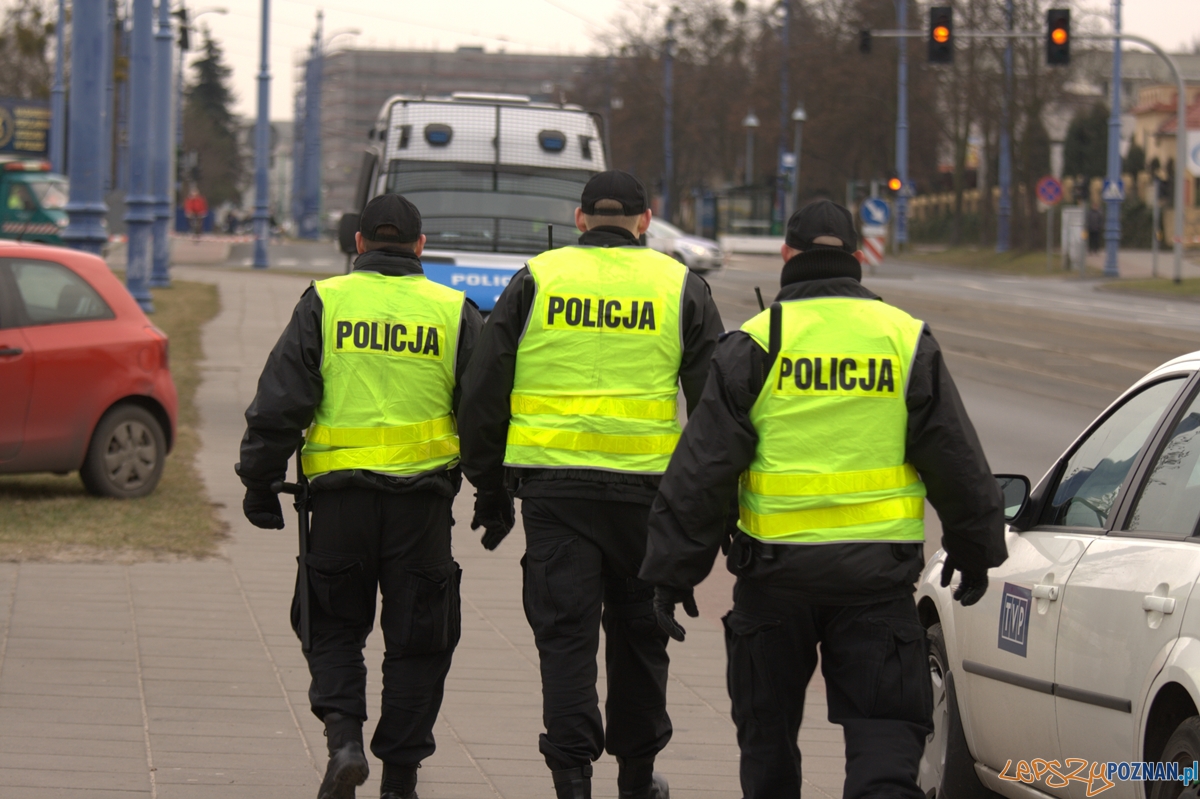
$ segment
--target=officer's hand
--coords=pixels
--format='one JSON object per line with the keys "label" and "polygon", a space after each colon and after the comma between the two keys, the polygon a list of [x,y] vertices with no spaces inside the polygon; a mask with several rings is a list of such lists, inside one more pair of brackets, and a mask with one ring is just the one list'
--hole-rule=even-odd
{"label": "officer's hand", "polygon": [[267,490],[247,488],[243,504],[243,512],[247,519],[255,526],[264,529],[283,529],[285,525],[280,501],[276,493]]}
{"label": "officer's hand", "polygon": [[967,571],[960,569],[953,559],[947,556],[943,566],[940,583],[942,587],[949,587],[954,571],[960,571],[961,577],[959,585],[953,592],[953,599],[960,602],[963,607],[975,604],[985,595],[988,585],[988,579],[986,570],[978,571],[973,570]]}
{"label": "officer's hand", "polygon": [[515,525],[515,509],[512,497],[506,488],[477,491],[473,518],[470,525],[472,530],[486,528],[480,542],[488,551],[495,550]]}
{"label": "officer's hand", "polygon": [[680,589],[664,586],[656,586],[654,596],[654,609],[659,627],[672,638],[681,642],[685,640],[686,630],[675,620],[675,605],[681,602],[687,615],[694,618],[699,616],[692,589]]}

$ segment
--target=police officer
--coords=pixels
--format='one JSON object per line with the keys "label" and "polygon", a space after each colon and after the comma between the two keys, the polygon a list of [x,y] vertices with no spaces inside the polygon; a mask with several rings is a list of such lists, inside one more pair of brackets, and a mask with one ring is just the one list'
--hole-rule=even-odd
{"label": "police officer", "polygon": [[[678,641],[685,637],[673,610],[710,571],[719,547],[728,546],[728,567],[737,577],[733,609],[725,618],[729,686],[741,755],[741,783],[745,799],[799,799],[802,765],[797,742],[807,684],[820,658],[831,721],[845,727],[847,797],[920,797],[917,766],[932,726],[927,647],[912,595],[923,564],[923,518],[926,495],[940,516],[948,558],[940,580],[947,586],[956,569],[962,576],[953,598],[970,606],[987,591],[987,570],[1006,559],[1001,496],[937,343],[924,323],[885,303],[863,285],[850,212],[827,200],[799,209],[788,222],[778,302],[720,343],[704,395],[670,463],[650,514],[648,552],[639,576],[655,586],[660,621]],[[727,542],[727,510],[737,495],[737,523],[732,542]]]}
{"label": "police officer", "polygon": [[[417,207],[399,195],[381,195],[365,206],[355,238],[359,255],[350,274],[316,282],[304,293],[287,328],[269,357],[250,408],[237,471],[246,487],[244,513],[255,526],[274,530],[285,526],[279,501],[269,486],[284,477],[288,458],[307,429],[302,464],[313,490],[311,544],[305,563],[311,588],[310,700],[313,713],[324,721],[330,758],[318,799],[351,799],[369,774],[361,734],[366,712],[366,669],[362,652],[375,617],[377,585],[383,596],[381,623],[385,641],[382,711],[370,749],[383,763],[382,796],[388,799],[414,799],[417,768],[436,749],[432,731],[442,701],[444,682],[460,632],[459,568],[451,556],[451,503],[461,484],[455,420],[462,376],[483,321],[463,293],[426,280],[419,257],[425,242]],[[298,596],[293,605],[293,627],[298,624]]]}
{"label": "police officer", "polygon": [[[493,550],[513,526],[512,487],[521,499],[525,534],[524,605],[540,655],[546,732],[539,739],[559,799],[590,798],[592,765],[605,749],[617,757],[621,798],[668,797],[666,782],[652,771],[655,757],[673,733],[666,709],[667,637],[655,623],[652,586],[636,578],[644,553],[648,509],[679,434],[676,403],[680,384],[690,411],[699,399],[721,323],[706,283],[679,262],[638,244],[651,218],[643,185],[629,173],[611,170],[594,176],[585,186],[576,216],[580,244],[544,252],[515,274],[489,318],[465,381],[461,420],[464,472],[477,489],[474,527],[484,526],[483,546]],[[601,624],[606,631],[607,731],[598,709],[596,657]]]}

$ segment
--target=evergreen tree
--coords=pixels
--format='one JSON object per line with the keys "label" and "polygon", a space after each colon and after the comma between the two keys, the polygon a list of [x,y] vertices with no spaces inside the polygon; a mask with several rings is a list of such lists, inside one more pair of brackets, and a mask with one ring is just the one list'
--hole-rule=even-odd
{"label": "evergreen tree", "polygon": [[51,76],[51,60],[49,56],[49,44],[55,29],[55,24],[39,0],[16,0],[5,12],[0,28],[0,95],[24,99],[46,99],[49,95]]}
{"label": "evergreen tree", "polygon": [[231,110],[234,98],[228,83],[232,70],[223,60],[223,51],[208,29],[203,29],[203,56],[192,64],[195,80],[187,87],[184,111],[184,153],[195,153],[195,159],[183,159],[193,164],[182,182],[196,184],[212,208],[227,201],[240,203],[239,185],[243,175],[243,163],[239,150],[237,121]]}
{"label": "evergreen tree", "polygon": [[1107,172],[1108,108],[1104,103],[1097,103],[1091,108],[1076,115],[1070,124],[1064,147],[1064,174],[1071,176],[1082,176],[1087,179],[1105,176]]}

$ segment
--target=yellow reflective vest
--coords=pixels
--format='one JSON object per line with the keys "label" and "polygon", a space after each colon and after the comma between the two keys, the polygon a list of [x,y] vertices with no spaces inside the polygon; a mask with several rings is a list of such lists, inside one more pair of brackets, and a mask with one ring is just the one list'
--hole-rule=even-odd
{"label": "yellow reflective vest", "polygon": [[303,468],[310,479],[328,472],[358,469],[398,475],[415,475],[452,465],[459,460],[459,444],[452,406],[457,348],[464,294],[415,275],[395,277],[363,270],[313,283],[323,303],[322,399],[309,429],[302,455]]}
{"label": "yellow reflective vest", "polygon": [[640,247],[567,247],[546,252],[527,263],[536,285],[533,305],[517,353],[505,461],[506,466],[541,468],[581,468],[656,475],[664,472],[680,434],[677,412],[678,375],[683,353],[680,313],[687,268],[668,256]]}
{"label": "yellow reflective vest", "polygon": [[[740,530],[762,541],[795,544],[923,541],[924,485],[905,457],[908,414],[906,402],[907,380],[924,324],[902,311],[877,300],[833,297],[782,302],[781,348],[750,415],[759,438],[755,458],[740,479]],[[749,320],[742,328],[764,349],[769,348],[769,310]]]}

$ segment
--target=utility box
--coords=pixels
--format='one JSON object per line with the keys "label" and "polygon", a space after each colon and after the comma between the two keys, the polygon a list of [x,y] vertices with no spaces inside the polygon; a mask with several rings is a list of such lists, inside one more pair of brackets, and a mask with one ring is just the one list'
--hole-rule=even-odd
{"label": "utility box", "polygon": [[1075,206],[1067,206],[1062,208],[1062,238],[1061,247],[1063,255],[1064,269],[1077,270],[1082,274],[1085,266],[1087,252],[1086,227],[1085,219],[1086,211],[1083,207]]}

